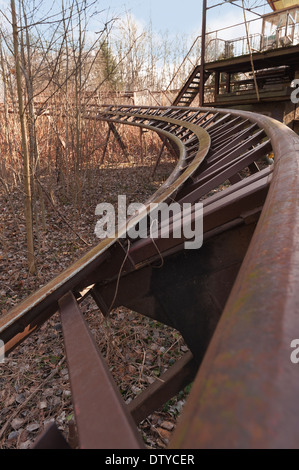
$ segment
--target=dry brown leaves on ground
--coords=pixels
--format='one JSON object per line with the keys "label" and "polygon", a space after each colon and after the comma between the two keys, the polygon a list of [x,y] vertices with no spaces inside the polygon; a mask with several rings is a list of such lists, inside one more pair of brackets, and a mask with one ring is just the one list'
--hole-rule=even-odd
{"label": "dry brown leaves on ground", "polygon": [[[4,314],[11,308],[63,270],[98,242],[94,234],[96,219],[94,212],[97,204],[101,202],[110,202],[116,205],[118,194],[125,194],[129,202],[144,202],[167,177],[173,166],[172,162],[161,164],[155,177],[151,178],[152,166],[127,166],[107,167],[82,175],[80,193],[74,192],[74,185],[57,182],[56,178],[41,177],[45,197],[46,213],[46,228],[42,227],[39,201],[36,205],[36,220],[38,228],[35,232],[36,256],[38,271],[36,276],[28,276],[25,245],[25,229],[22,191],[16,187],[7,194],[2,188],[0,192],[1,223],[0,228],[0,268],[1,276],[0,299],[0,314]],[[0,448],[26,449],[30,447],[49,422],[55,421],[67,439],[74,419],[68,373],[59,316],[56,314],[11,354],[0,367]],[[100,349],[107,362],[125,402],[128,403],[173,364],[187,349],[179,333],[163,325],[124,308],[114,310],[107,321],[95,304],[85,300],[81,308]],[[176,420],[182,409],[186,395],[184,391],[141,423],[139,429],[147,448],[166,448],[176,424]]]}

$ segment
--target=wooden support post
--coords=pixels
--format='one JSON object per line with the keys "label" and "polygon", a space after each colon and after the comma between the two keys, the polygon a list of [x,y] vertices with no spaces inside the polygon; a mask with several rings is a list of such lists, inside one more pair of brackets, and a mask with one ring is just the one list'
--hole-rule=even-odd
{"label": "wooden support post", "polygon": [[143,131],[141,127],[140,128],[140,148],[141,146],[140,152],[141,162],[143,165],[144,160],[144,156],[143,141]]}
{"label": "wooden support post", "polygon": [[109,127],[111,131],[114,135],[125,157],[130,164],[130,161],[126,147],[121,138],[121,137],[113,123],[109,122]]}
{"label": "wooden support post", "polygon": [[160,151],[160,152],[156,161],[156,162],[152,175],[153,177],[157,169],[159,163],[161,159],[162,155],[166,142],[166,138],[164,138]]}
{"label": "wooden support post", "polygon": [[106,152],[110,136],[111,131],[110,126],[109,126],[107,135],[104,147],[102,158],[100,164],[102,165],[104,162]]}

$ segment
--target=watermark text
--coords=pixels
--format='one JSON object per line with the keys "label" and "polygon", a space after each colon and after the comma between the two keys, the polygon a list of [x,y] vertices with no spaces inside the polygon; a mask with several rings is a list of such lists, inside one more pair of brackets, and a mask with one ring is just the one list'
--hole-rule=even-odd
{"label": "watermark text", "polygon": [[293,339],[291,342],[290,347],[294,350],[291,352],[290,359],[293,364],[295,364],[299,363],[299,339]]}
{"label": "watermark text", "polygon": [[120,238],[128,236],[132,239],[147,238],[149,237],[153,239],[162,238],[185,238],[184,247],[187,249],[197,249],[201,247],[203,242],[203,203],[197,203],[193,205],[189,203],[180,204],[176,202],[168,204],[164,202],[159,204],[155,203],[151,203],[148,207],[140,203],[132,203],[127,207],[125,195],[118,195],[118,212],[116,217],[114,206],[109,203],[104,203],[98,204],[95,211],[95,215],[99,217],[95,229],[96,236],[101,239],[107,238],[114,238],[116,235],[116,227],[122,227],[126,222],[128,217],[139,215],[138,219],[134,218],[128,219],[126,231],[119,234]]}
{"label": "watermark text", "polygon": [[291,95],[291,99],[292,103],[297,104],[298,104],[299,100],[299,79],[294,79],[292,82],[291,86],[294,88],[296,88],[292,91]]}

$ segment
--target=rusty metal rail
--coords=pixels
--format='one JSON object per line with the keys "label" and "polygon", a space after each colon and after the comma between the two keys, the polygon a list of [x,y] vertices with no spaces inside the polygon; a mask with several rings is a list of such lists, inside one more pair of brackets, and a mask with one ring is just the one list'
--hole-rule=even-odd
{"label": "rusty metal rail", "polygon": [[[88,113],[85,118],[141,127],[152,130],[169,139],[178,156],[178,163],[169,178],[147,202],[144,211],[137,214],[117,229],[116,237],[106,239],[48,284],[35,293],[0,319],[0,338],[5,344],[6,353],[16,347],[59,309],[66,350],[80,448],[143,448],[135,425],[195,379],[191,393],[170,445],[171,448],[250,447],[298,447],[299,442],[297,397],[299,390],[298,373],[289,358],[290,341],[299,334],[299,295],[295,285],[299,279],[298,213],[298,181],[299,138],[289,129],[270,118],[247,112],[203,108],[104,106]],[[183,336],[190,351],[161,377],[126,407],[123,402],[104,361],[97,349],[80,310],[80,300],[90,294],[104,315],[108,315],[112,308],[122,305],[176,328]],[[186,236],[174,237],[175,228],[185,221],[174,214],[171,218],[169,238],[163,238],[163,223],[159,228],[159,237],[153,240],[148,227],[147,237],[131,238],[128,228],[151,219],[152,204],[191,203],[193,228],[196,220],[195,203],[203,202],[203,246],[196,250],[185,249]],[[67,446],[55,428],[51,427],[39,440],[35,447]],[[275,165],[266,166],[263,159],[270,153],[275,153]],[[223,191],[211,193],[223,183],[226,187]]]}

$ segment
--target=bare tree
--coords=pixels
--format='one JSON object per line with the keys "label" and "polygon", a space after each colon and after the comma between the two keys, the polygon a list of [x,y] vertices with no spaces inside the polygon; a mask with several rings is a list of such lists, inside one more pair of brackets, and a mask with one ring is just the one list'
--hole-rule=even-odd
{"label": "bare tree", "polygon": [[14,60],[15,60],[16,74],[20,123],[22,140],[23,163],[24,167],[24,173],[25,205],[26,234],[27,236],[27,256],[29,272],[33,275],[36,271],[34,251],[33,230],[32,206],[31,181],[30,164],[26,123],[23,100],[23,95],[20,60],[19,43],[18,29],[15,5],[15,1],[11,0],[11,10],[13,34]]}

